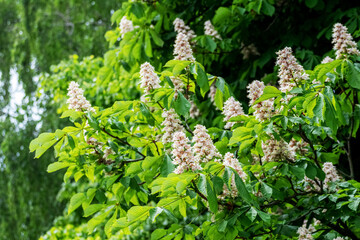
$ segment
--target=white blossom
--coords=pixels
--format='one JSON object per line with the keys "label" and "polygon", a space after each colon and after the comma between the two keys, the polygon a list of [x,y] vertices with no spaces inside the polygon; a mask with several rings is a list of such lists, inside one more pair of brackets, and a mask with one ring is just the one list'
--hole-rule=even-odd
{"label": "white blossom", "polygon": [[343,26],[341,23],[337,23],[334,25],[332,37],[333,38],[332,42],[334,45],[333,49],[336,51],[336,59],[340,59],[341,58],[345,55],[360,55],[360,53],[358,49],[357,48],[357,44],[353,40],[352,36],[348,32],[347,26]]}
{"label": "white blossom", "polygon": [[204,31],[205,35],[211,36],[212,38],[216,38],[220,40],[222,39],[221,37],[215,29],[210,20],[206,20],[208,21],[205,21],[204,26]]}
{"label": "white blossom", "polygon": [[83,94],[85,92],[78,86],[80,85],[73,81],[69,83],[67,96],[68,94],[69,98],[67,101],[67,102],[69,105],[69,109],[72,109],[78,111],[82,111],[86,112],[90,111],[95,112],[95,111],[91,106],[91,105],[88,100],[87,101]]}
{"label": "white blossom", "polygon": [[193,130],[194,135],[192,139],[192,141],[194,144],[192,150],[193,148],[193,153],[195,157],[195,161],[198,162],[209,162],[207,161],[218,159],[222,157],[214,145],[213,141],[212,141],[210,136],[207,132],[207,130],[205,126],[201,125],[197,125],[196,124],[194,132]]}
{"label": "white blossom", "polygon": [[185,34],[187,37],[189,42],[190,41],[196,37],[195,32],[192,30],[191,30],[189,26],[185,25],[185,24],[183,20],[179,18],[176,18],[173,23],[175,31],[175,32]]}
{"label": "white blossom", "polygon": [[185,131],[184,127],[181,124],[181,122],[174,110],[175,109],[171,109],[168,111],[164,110],[163,114],[162,112],[162,117],[165,118],[163,122],[162,123],[164,134],[162,138],[162,141],[164,145],[172,141],[174,133],[180,131]]}
{"label": "white blossom", "polygon": [[280,91],[284,92],[285,93],[290,91],[296,86],[296,82],[300,82],[300,81],[309,79],[309,75],[305,72],[304,68],[299,64],[298,64],[296,59],[292,54],[292,49],[289,47],[285,47],[284,49],[277,52],[278,57],[277,58],[276,65],[280,67],[278,75],[279,79]]}
{"label": "white blossom", "polygon": [[330,58],[332,57],[326,56],[321,62],[321,64],[324,64],[332,62],[334,59]]}
{"label": "white blossom", "polygon": [[257,120],[262,121],[269,119],[275,112],[273,111],[274,109],[274,101],[273,99],[269,99],[255,104],[254,103],[263,93],[265,86],[263,82],[256,80],[247,86],[248,92],[248,97],[250,100],[249,104],[255,110],[253,114]]}
{"label": "white blossom", "polygon": [[140,66],[140,76],[141,80],[140,83],[140,87],[144,89],[144,94],[146,95],[150,94],[151,90],[158,88],[160,88],[160,82],[159,78],[155,72],[154,68],[150,63],[146,62]]}
{"label": "white blossom", "polygon": [[224,127],[225,129],[229,129],[236,123],[232,122],[227,122],[229,119],[236,116],[243,115],[244,115],[244,112],[241,103],[235,100],[234,97],[230,97],[224,104],[223,110],[224,120],[226,123],[227,121],[226,125]]}
{"label": "white blossom", "polygon": [[191,47],[189,43],[188,37],[184,34],[182,33],[178,33],[176,39],[174,48],[174,52],[175,60],[180,60],[195,61],[195,57],[194,59],[193,54]]}
{"label": "white blossom", "polygon": [[[329,190],[331,181],[332,182],[334,182],[342,179],[338,174],[335,166],[330,162],[325,162],[323,165],[322,169],[325,174],[325,178],[323,182],[323,187],[325,190]],[[315,180],[313,180],[306,177],[304,179],[305,184],[305,188],[307,191],[311,191],[313,188],[315,191],[319,191],[321,190],[319,184],[317,184],[321,182],[320,181],[317,177]]]}
{"label": "white blossom", "polygon": [[175,168],[174,173],[179,174],[183,173],[185,171],[190,170],[195,171],[200,170],[202,169],[199,162],[194,157],[191,150],[191,145],[189,144],[189,140],[186,136],[184,132],[175,132],[173,136],[172,142],[173,142],[172,146],[172,150],[171,153],[173,157],[173,163],[178,166]]}
{"label": "white blossom", "polygon": [[286,142],[282,140],[277,140],[272,137],[272,138],[267,140],[264,142],[262,142],[262,148],[264,155],[262,159],[263,162],[269,162],[282,160],[289,159],[293,159],[295,154],[293,153]]}
{"label": "white blossom", "polygon": [[123,38],[126,33],[134,30],[133,24],[132,21],[127,19],[124,15],[120,22],[119,29],[120,27],[120,31],[122,38]]}
{"label": "white blossom", "polygon": [[317,225],[321,222],[315,219],[314,220],[314,224],[309,224],[308,228],[307,225],[307,220],[304,220],[303,224],[302,226],[298,228],[297,232],[299,235],[298,239],[301,240],[312,240],[314,239],[312,235],[316,230],[315,227]]}
{"label": "white blossom", "polygon": [[184,90],[184,84],[182,80],[178,77],[175,77],[171,76],[170,78],[174,86],[174,92],[175,90],[174,96],[175,100],[178,96],[178,92],[181,92],[181,94]]}

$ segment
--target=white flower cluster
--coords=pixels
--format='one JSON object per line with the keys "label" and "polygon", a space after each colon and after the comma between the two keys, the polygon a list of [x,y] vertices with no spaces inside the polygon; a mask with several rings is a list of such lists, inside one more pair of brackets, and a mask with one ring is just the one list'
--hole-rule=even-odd
{"label": "white flower cluster", "polygon": [[338,238],[334,238],[333,240],[344,240],[344,238],[340,237],[336,237]]}
{"label": "white flower cluster", "polygon": [[223,111],[223,115],[225,115],[224,120],[226,123],[227,121],[226,125],[224,127],[225,129],[229,129],[236,123],[232,122],[227,122],[229,119],[236,116],[243,115],[244,115],[244,112],[241,103],[235,100],[234,97],[230,97],[224,104]]}
{"label": "white flower cluster", "polygon": [[146,62],[142,64],[140,68],[140,79],[141,77],[140,87],[144,89],[144,94],[146,95],[150,94],[151,90],[158,88],[160,88],[160,82],[159,78],[155,72],[154,68],[150,63]]}
{"label": "white flower cluster", "polygon": [[321,223],[319,221],[315,219],[314,220],[314,224],[310,224],[307,228],[307,220],[304,220],[303,224],[302,226],[298,228],[297,232],[299,235],[298,239],[301,240],[312,240],[314,239],[312,235],[315,231],[316,232],[315,226]]}
{"label": "white flower cluster", "polygon": [[308,143],[301,139],[300,141],[293,139],[292,138],[288,145],[290,153],[291,152],[294,157],[297,152],[301,155],[303,155],[307,153],[308,152],[307,145],[308,147]]}
{"label": "white flower cluster", "polygon": [[253,114],[257,120],[262,121],[269,119],[274,113],[273,111],[274,109],[274,100],[272,99],[266,100],[261,102],[254,105],[254,102],[263,94],[263,90],[265,87],[264,83],[260,81],[256,80],[247,86],[248,92],[248,97],[250,100],[249,105],[255,110]]}
{"label": "white flower cluster", "polygon": [[190,101],[191,105],[191,107],[189,111],[189,113],[190,117],[194,119],[200,116],[201,112],[200,114],[200,111],[196,105],[193,101]]}
{"label": "white flower cluster", "polygon": [[321,64],[324,64],[332,62],[334,59],[330,58],[332,57],[326,56],[321,62]]}
{"label": "white flower cluster", "polygon": [[185,131],[184,127],[181,124],[180,118],[179,120],[173,108],[168,111],[164,110],[164,111],[161,116],[165,118],[163,122],[162,121],[162,126],[164,126],[163,131],[165,132],[162,138],[162,141],[164,145],[172,141],[174,133],[180,131]]}
{"label": "white flower cluster", "polygon": [[194,143],[193,147],[193,151],[194,157],[196,162],[208,162],[216,158],[221,159],[222,157],[214,145],[213,141],[212,141],[210,136],[207,132],[207,130],[205,126],[201,125],[197,125],[196,124],[194,132],[193,130],[194,135],[192,141]]}
{"label": "white flower cluster", "polygon": [[222,39],[221,37],[215,29],[210,20],[206,20],[208,21],[205,21],[204,26],[204,31],[205,35],[208,35],[214,38],[216,38],[220,40]]}
{"label": "white flower cluster", "polygon": [[329,162],[325,162],[323,165],[322,169],[324,172],[326,176],[324,180],[325,189],[329,187],[329,183],[334,182],[341,179],[336,170],[336,167],[332,164],[334,163]]}
{"label": "white flower cluster", "polygon": [[196,37],[195,32],[192,30],[191,30],[189,26],[185,25],[184,21],[182,19],[178,18],[176,18],[173,23],[175,31],[176,32],[179,34],[180,33],[182,33],[186,35],[188,39],[188,41],[190,41],[194,38]]}
{"label": "white flower cluster", "polygon": [[174,52],[175,60],[180,60],[195,61],[191,47],[189,43],[188,37],[184,34],[182,33],[178,33],[176,39],[174,48]]}
{"label": "white flower cluster", "polygon": [[202,169],[199,162],[195,157],[194,159],[191,149],[191,145],[189,144],[189,140],[186,136],[184,132],[175,132],[172,141],[173,141],[171,155],[172,153],[173,159],[173,163],[178,166],[175,168],[174,173],[179,174],[183,173],[185,171],[190,169],[193,171],[200,170]]}
{"label": "white flower cluster", "polygon": [[126,33],[134,30],[133,24],[132,21],[127,19],[124,15],[120,22],[119,29],[120,27],[120,31],[122,38],[123,38]]}
{"label": "white flower cluster", "polygon": [[[228,152],[224,155],[223,165],[226,166],[233,168],[239,175],[243,181],[245,181],[247,177],[246,173],[243,170],[239,162],[232,153]],[[231,192],[226,185],[227,184],[224,184],[223,191],[222,195],[220,195],[220,198],[223,199],[227,196],[235,197],[238,195],[238,191],[236,187],[235,181],[235,177],[233,176],[231,180]]]}
{"label": "white flower cluster", "polygon": [[77,82],[72,81],[72,83],[71,81],[67,90],[68,90],[67,96],[68,94],[69,98],[67,101],[67,102],[69,105],[69,109],[72,109],[78,111],[82,111],[86,112],[90,111],[95,112],[95,111],[91,106],[91,105],[88,100],[87,101],[83,94],[84,93],[83,89],[79,88],[79,84],[75,83]]}
{"label": "white flower cluster", "polygon": [[243,43],[242,45],[241,54],[243,54],[243,60],[249,59],[252,56],[260,55],[260,54],[257,49],[255,45],[253,43],[251,44],[246,46],[245,47]]}
{"label": "white flower cluster", "polygon": [[334,25],[332,37],[333,38],[332,42],[334,45],[333,49],[336,51],[336,59],[340,59],[341,58],[345,55],[360,55],[360,53],[358,49],[357,50],[357,45],[353,40],[352,36],[348,32],[347,26],[343,26],[341,23],[337,23]]}
{"label": "white flower cluster", "polygon": [[176,99],[178,95],[178,92],[181,92],[181,94],[184,90],[184,85],[182,81],[179,77],[175,77],[171,76],[170,78],[174,86],[174,92],[175,90],[174,97]]}
{"label": "white flower cluster", "polygon": [[[325,162],[323,165],[322,170],[323,170],[325,174],[325,178],[323,182],[324,183],[323,187],[325,190],[329,190],[330,184],[331,182],[335,182],[336,181],[341,180],[341,178],[338,174],[336,170],[336,167],[330,162]],[[305,185],[305,189],[308,191],[315,189],[316,191],[320,191],[320,186],[316,183],[320,181],[316,178],[317,182],[309,178],[305,177],[304,180],[304,182],[308,184]]]}
{"label": "white flower cluster", "polygon": [[210,87],[209,93],[208,96],[213,104],[215,105],[215,100],[216,90],[217,90],[215,85],[215,81]]}
{"label": "white flower cluster", "polygon": [[298,82],[302,80],[307,80],[309,77],[309,75],[305,73],[304,69],[301,65],[297,63],[296,59],[292,54],[292,49],[289,47],[285,47],[284,49],[277,52],[278,57],[277,58],[276,65],[280,67],[278,75],[280,79],[279,82],[280,87],[280,91],[285,92],[292,90],[296,85],[295,81],[296,82]]}
{"label": "white flower cluster", "polygon": [[287,159],[293,159],[295,155],[295,153],[294,152],[290,150],[288,145],[285,141],[281,140],[276,140],[272,138],[271,138],[262,143],[262,149],[264,153],[264,155],[262,159],[263,162],[269,162]]}

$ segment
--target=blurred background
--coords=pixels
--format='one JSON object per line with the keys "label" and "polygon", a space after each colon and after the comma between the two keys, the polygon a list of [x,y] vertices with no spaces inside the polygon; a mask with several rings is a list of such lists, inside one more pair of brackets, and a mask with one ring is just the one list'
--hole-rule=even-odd
{"label": "blurred background", "polygon": [[[54,94],[36,90],[40,84],[46,85],[46,80],[53,74],[58,73],[57,78],[66,78],[65,83],[73,79],[78,75],[66,76],[80,67],[72,61],[85,58],[83,65],[85,70],[87,61],[96,62],[96,57],[102,57],[109,48],[109,43],[104,36],[107,31],[118,27],[111,23],[111,16],[126,1],[111,0],[0,0],[0,171],[0,239],[37,239],[54,225],[54,221],[60,221],[67,201],[67,192],[71,192],[72,183],[62,184],[63,171],[47,174],[46,169],[48,164],[54,161],[54,155],[50,150],[39,159],[34,159],[34,154],[28,152],[29,142],[43,132],[51,132],[65,125],[56,110],[60,107],[53,102]],[[169,29],[164,30],[162,37],[165,42],[163,49],[165,63],[172,54],[172,46],[175,36],[171,23],[177,17],[181,17],[199,35],[203,34],[203,22],[208,19],[213,20],[215,26],[224,40],[221,47],[223,51],[214,57],[205,54],[206,44],[195,47],[194,54],[206,67],[208,72],[224,77],[239,100],[246,102],[246,84],[255,79],[261,79],[266,82],[276,82],[275,52],[285,46],[292,46],[296,56],[306,69],[310,69],[320,62],[332,50],[331,37],[332,26],[338,21],[349,27],[349,32],[358,40],[360,36],[360,10],[358,1],[322,0],[259,0],[247,1],[188,0],[178,1],[141,1],[145,4],[161,4],[168,15]],[[58,65],[62,60],[70,61],[69,65],[63,64]],[[66,92],[66,83],[62,90]],[[111,101],[102,105],[110,105]],[[54,65],[61,67],[50,67]]]}

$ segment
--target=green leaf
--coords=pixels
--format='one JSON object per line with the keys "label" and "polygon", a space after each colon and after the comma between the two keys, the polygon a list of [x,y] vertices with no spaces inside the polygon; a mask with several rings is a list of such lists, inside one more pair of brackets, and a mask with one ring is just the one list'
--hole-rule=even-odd
{"label": "green leaf", "polygon": [[131,6],[130,11],[138,18],[139,18],[143,17],[145,13],[143,7],[143,5],[142,4],[137,2],[133,2]]}
{"label": "green leaf", "polygon": [[216,48],[217,44],[216,43],[212,38],[211,36],[205,35],[205,37],[204,35],[202,39],[201,37],[201,43],[203,47],[211,52],[213,52]]}
{"label": "green leaf", "polygon": [[299,179],[302,180],[304,178],[305,170],[303,168],[296,166],[288,166],[290,167],[290,171]]}
{"label": "green leaf", "polygon": [[178,92],[178,96],[174,103],[175,111],[180,115],[181,115],[185,116],[189,111],[191,107],[191,103],[187,100],[181,92]]}
{"label": "green leaf", "polygon": [[67,110],[63,112],[60,118],[64,118],[69,117],[74,121],[83,115],[83,113],[78,111],[72,110]]}
{"label": "green leaf", "polygon": [[70,147],[73,149],[75,148],[75,143],[71,135],[69,133],[67,136]]}
{"label": "green leaf", "polygon": [[265,223],[270,224],[271,218],[272,217],[268,214],[259,210],[257,210],[258,214],[260,217]]}
{"label": "green leaf", "polygon": [[196,81],[199,86],[203,92],[205,94],[208,90],[209,92],[209,84],[207,75],[204,71],[199,64],[196,64],[197,68],[197,76]]}
{"label": "green leaf", "polygon": [[174,66],[172,71],[175,76],[179,75],[191,62],[189,61],[178,61],[178,63]]}
{"label": "green leaf", "polygon": [[50,164],[47,169],[48,174],[49,173],[57,171],[57,170],[65,168],[69,166],[70,164],[67,162],[56,162],[51,164]]}
{"label": "green leaf", "polygon": [[263,93],[261,97],[254,102],[254,104],[256,104],[262,101],[272,98],[277,97],[281,95],[281,91],[276,88],[277,87],[270,86],[266,86],[263,91]]}
{"label": "green leaf", "polygon": [[90,112],[88,112],[87,115],[88,122],[91,127],[95,130],[101,131],[101,129],[98,122]]}
{"label": "green leaf", "polygon": [[231,12],[230,8],[222,7],[221,7],[217,9],[215,15],[213,19],[214,24],[222,24],[228,20],[226,19],[230,19],[232,13]]}
{"label": "green leaf", "polygon": [[130,208],[127,213],[127,218],[129,222],[142,221],[144,221],[149,215],[149,210],[153,209],[155,207],[145,206],[134,206]]}
{"label": "green leaf", "polygon": [[360,203],[360,198],[357,198],[354,200],[349,204],[348,205],[349,208],[354,211],[357,212],[358,207]]}
{"label": "green leaf", "polygon": [[311,179],[315,179],[315,178],[317,174],[317,170],[315,166],[313,166],[313,164],[308,163],[308,164],[305,171],[307,177]]}
{"label": "green leaf", "polygon": [[255,208],[251,207],[247,212],[246,215],[251,221],[252,222],[254,221],[257,215],[257,210]]}
{"label": "green leaf", "polygon": [[220,89],[217,88],[216,90],[215,99],[215,104],[218,109],[222,110],[223,108],[223,94]]}
{"label": "green leaf", "polygon": [[221,232],[225,232],[228,222],[228,221],[225,220],[223,221],[219,224],[218,231]]}
{"label": "green leaf", "polygon": [[167,234],[167,231],[164,229],[156,229],[155,231],[151,233],[151,240],[157,240],[161,238]]}
{"label": "green leaf", "polygon": [[251,197],[251,196],[246,188],[245,184],[244,183],[238,174],[233,168],[232,170],[235,175],[235,180],[236,188],[237,188],[239,193],[238,195],[248,203],[250,204],[254,203]]}
{"label": "green leaf", "polygon": [[211,211],[215,214],[217,213],[218,209],[218,204],[216,195],[213,189],[209,180],[207,178],[206,180],[206,186],[207,194],[207,198],[209,205]]}
{"label": "green leaf", "polygon": [[68,209],[68,214],[72,213],[75,210],[86,200],[86,197],[84,193],[78,193],[76,194],[71,197]]}
{"label": "green leaf", "polygon": [[150,218],[152,222],[155,222],[157,216],[163,212],[163,209],[159,207],[156,207],[154,208],[149,211],[150,215]]}
{"label": "green leaf", "polygon": [[180,199],[179,204],[179,211],[181,215],[185,218],[186,218],[186,203],[184,199]]}
{"label": "green leaf", "polygon": [[325,110],[324,107],[325,103],[323,102],[325,102],[323,94],[319,93],[318,97],[316,99],[316,104],[313,110],[314,115],[321,120],[324,120],[324,114]]}
{"label": "green leaf", "polygon": [[319,0],[305,0],[305,3],[307,7],[312,8],[313,8],[317,5],[318,1]]}
{"label": "green leaf", "polygon": [[360,72],[355,68],[353,63],[351,61],[347,60],[347,64],[345,76],[349,84],[352,88],[360,89]]}
{"label": "green leaf", "polygon": [[262,12],[266,15],[271,16],[275,13],[275,7],[269,3],[268,2],[267,0],[264,0],[262,5],[261,8]]}
{"label": "green leaf", "polygon": [[91,205],[90,205],[86,208],[84,210],[84,217],[88,217],[93,214],[99,211],[105,207],[107,205],[101,204],[93,204]]}
{"label": "green leaf", "polygon": [[263,182],[261,182],[261,192],[264,196],[267,200],[268,199],[272,196],[273,190],[270,186]]}
{"label": "green leaf", "polygon": [[148,57],[152,57],[153,56],[152,53],[152,48],[151,43],[150,36],[149,32],[146,32],[145,35],[145,52]]}
{"label": "green leaf", "polygon": [[163,41],[158,34],[158,33],[151,29],[149,30],[151,35],[152,39],[157,46],[162,47],[164,43]]}
{"label": "green leaf", "polygon": [[165,177],[169,174],[173,172],[175,168],[175,165],[173,164],[171,159],[169,155],[167,153],[164,157],[164,159],[160,169],[161,176]]}
{"label": "green leaf", "polygon": [[104,222],[106,218],[110,213],[113,210],[111,209],[94,217],[89,221],[87,223],[87,229],[89,234],[93,232],[96,226]]}

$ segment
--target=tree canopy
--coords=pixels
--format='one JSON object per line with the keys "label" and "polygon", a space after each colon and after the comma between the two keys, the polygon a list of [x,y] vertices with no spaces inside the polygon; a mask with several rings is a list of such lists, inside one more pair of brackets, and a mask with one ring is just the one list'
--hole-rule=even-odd
{"label": "tree canopy", "polygon": [[[55,160],[46,170],[51,173],[62,169],[64,184],[57,198],[67,201],[65,215],[58,214],[62,209],[49,200],[47,209],[56,208],[54,225],[41,239],[264,239],[359,239],[359,233],[359,161],[358,157],[360,68],[357,39],[359,35],[359,9],[355,2],[327,1],[281,1],[263,0],[197,1],[125,1],[117,6],[109,1],[91,2],[72,1],[65,5],[60,1],[31,5],[32,1],[15,2],[3,1],[13,9],[12,25],[24,24],[27,33],[25,38],[13,38],[29,51],[15,51],[2,73],[6,85],[6,70],[15,63],[20,75],[32,73],[23,86],[29,97],[35,94],[43,112],[42,129],[36,129],[36,122],[23,134],[35,139],[28,145],[36,159],[29,161],[27,152],[13,156],[14,162],[4,161],[4,183],[10,184],[12,178],[18,181],[5,190],[8,202],[16,191],[24,195],[19,202],[5,203],[0,197],[0,207],[8,209],[8,216],[17,219],[13,209],[26,209],[27,191],[13,186],[22,186],[23,177],[16,173],[22,162],[35,166],[32,162],[47,164]],[[2,145],[2,153],[17,153],[15,142],[27,145],[20,136],[13,136],[10,131]],[[27,178],[42,182],[50,181],[43,170],[33,168],[32,172],[19,170],[23,174],[42,174]],[[44,194],[38,200],[54,199],[57,189],[42,185]],[[9,119],[4,129],[22,132]],[[29,195],[37,185],[25,183]],[[36,85],[32,76],[43,71]],[[1,221],[4,229],[12,223]],[[5,32],[12,37],[13,29],[9,28]],[[20,5],[24,15],[16,14]],[[19,228],[8,234],[10,238],[17,232]],[[8,36],[3,42],[13,43]],[[24,227],[25,218],[17,225]],[[30,68],[33,61],[37,68]],[[21,66],[29,66],[25,72]],[[31,19],[32,23],[20,19]]]}

